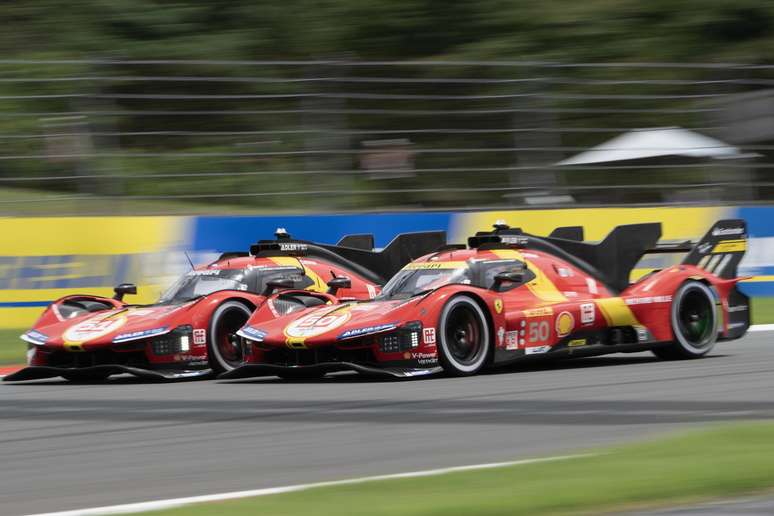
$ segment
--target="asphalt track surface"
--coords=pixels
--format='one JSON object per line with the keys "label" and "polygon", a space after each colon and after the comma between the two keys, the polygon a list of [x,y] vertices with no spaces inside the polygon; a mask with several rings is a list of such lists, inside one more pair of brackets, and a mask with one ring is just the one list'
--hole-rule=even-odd
{"label": "asphalt track surface", "polygon": [[72,384],[54,380],[0,386],[0,514],[11,516],[215,493],[570,453],[603,444],[635,440],[679,428],[725,421],[774,418],[774,333],[752,333],[740,341],[721,344],[705,359],[683,362],[660,362],[648,353],[623,354],[517,367],[471,378],[442,378],[406,381],[373,381],[345,375],[307,383],[268,379],[238,382],[212,381],[156,384],[120,378],[105,384]]}

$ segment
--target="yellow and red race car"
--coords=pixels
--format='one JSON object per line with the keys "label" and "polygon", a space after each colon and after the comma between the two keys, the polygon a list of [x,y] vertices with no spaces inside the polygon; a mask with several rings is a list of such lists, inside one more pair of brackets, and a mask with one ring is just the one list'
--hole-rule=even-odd
{"label": "yellow and red race car", "polygon": [[[581,227],[559,228],[547,237],[537,237],[498,222],[492,232],[481,232],[468,239],[468,245],[446,246],[406,265],[384,287],[380,295],[371,301],[346,302],[326,294],[314,294],[318,301],[304,304],[293,302],[291,290],[274,294],[268,303],[257,310],[238,333],[243,339],[245,364],[219,376],[226,379],[271,375],[313,377],[344,370],[404,377],[444,372],[451,375],[473,375],[489,365],[505,364],[529,357],[580,356],[648,350],[665,359],[694,358],[706,355],[718,340],[738,339],[746,332],[750,322],[749,301],[737,288],[736,269],[746,249],[747,230],[743,220],[724,220],[717,222],[699,243],[660,244],[661,226],[657,223],[618,226],[600,243],[584,242]],[[630,271],[646,253],[687,253],[682,263],[654,272],[630,284]],[[269,317],[266,312],[275,300],[283,300],[280,317]]]}
{"label": "yellow and red race car", "polygon": [[233,369],[243,363],[242,347],[235,335],[256,309],[265,306],[264,317],[277,317],[277,300],[267,301],[275,290],[293,288],[297,291],[293,299],[296,303],[316,302],[315,292],[330,292],[329,297],[336,300],[369,299],[374,297],[387,279],[415,256],[429,252],[445,241],[445,231],[400,234],[383,250],[373,251],[373,235],[348,235],[335,246],[292,239],[284,230],[278,230],[276,240],[261,240],[248,251],[225,253],[212,263],[193,269],[178,279],[153,305],[133,305],[123,301],[124,295],[136,293],[136,287],[130,284],[118,285],[113,299],[85,294],[68,295],[50,304],[33,327],[20,337],[29,344],[28,367],[5,377],[4,381],[30,380],[60,376],[72,380],[102,380],[112,375],[126,373],[149,379],[170,379],[200,377]]}

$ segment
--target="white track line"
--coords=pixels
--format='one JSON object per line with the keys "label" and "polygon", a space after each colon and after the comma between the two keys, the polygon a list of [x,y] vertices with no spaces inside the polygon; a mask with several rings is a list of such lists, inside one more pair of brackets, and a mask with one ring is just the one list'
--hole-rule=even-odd
{"label": "white track line", "polygon": [[342,480],[232,492],[127,504],[38,514],[30,516],[89,516],[123,514],[153,511],[175,508],[197,503],[212,502],[301,491],[322,487],[349,485],[373,481],[420,477],[458,472],[555,461],[566,460],[591,456],[592,454],[568,455],[528,459],[506,462],[470,465],[394,474],[380,475]]}
{"label": "white track line", "polygon": [[774,324],[763,324],[759,325],[755,325],[751,326],[748,330],[750,332],[755,332],[774,331]]}

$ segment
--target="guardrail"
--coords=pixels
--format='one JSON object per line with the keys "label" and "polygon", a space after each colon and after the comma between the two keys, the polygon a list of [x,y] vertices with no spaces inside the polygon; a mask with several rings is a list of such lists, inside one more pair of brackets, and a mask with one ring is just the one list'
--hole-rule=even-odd
{"label": "guardrail", "polygon": [[[769,170],[774,166],[774,136],[765,124],[765,102],[746,98],[774,87],[774,66],[731,63],[567,63],[520,61],[366,61],[331,59],[300,61],[130,60],[80,60],[0,60],[0,210],[4,214],[34,213],[29,204],[45,205],[48,213],[71,213],[66,202],[79,201],[79,208],[91,212],[111,212],[101,201],[115,199],[117,208],[134,213],[166,213],[182,200],[241,209],[287,209],[289,197],[298,201],[297,210],[384,208],[434,209],[457,206],[590,205],[612,202],[646,204],[661,203],[766,201],[774,194]],[[590,166],[556,166],[564,158],[589,150],[605,150],[604,142],[633,129],[676,125],[715,137],[738,150],[739,159],[685,159],[672,156]],[[735,113],[755,101],[755,112],[741,120]],[[692,150],[710,150],[719,146],[697,145]],[[655,150],[646,146],[629,150]]]}

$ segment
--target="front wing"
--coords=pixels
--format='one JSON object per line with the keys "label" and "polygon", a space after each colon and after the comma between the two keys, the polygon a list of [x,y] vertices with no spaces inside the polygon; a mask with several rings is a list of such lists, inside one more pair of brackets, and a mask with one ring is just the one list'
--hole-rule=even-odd
{"label": "front wing", "polygon": [[96,378],[105,377],[112,375],[129,374],[142,379],[162,381],[179,380],[193,378],[200,378],[212,375],[212,370],[208,369],[198,370],[152,370],[120,365],[100,365],[91,367],[75,368],[68,368],[44,366],[30,366],[4,377],[3,381],[9,382],[35,380],[42,379],[60,377],[75,381],[85,381]]}
{"label": "front wing", "polygon": [[442,369],[438,367],[425,369],[403,368],[396,368],[392,367],[382,368],[367,366],[350,362],[322,362],[317,364],[298,366],[284,366],[272,364],[247,364],[221,374],[218,378],[227,380],[271,376],[278,376],[284,374],[291,375],[295,373],[302,375],[306,373],[313,375],[320,373],[331,373],[345,371],[354,371],[367,376],[376,376],[392,378],[406,378],[429,375],[439,373]]}

